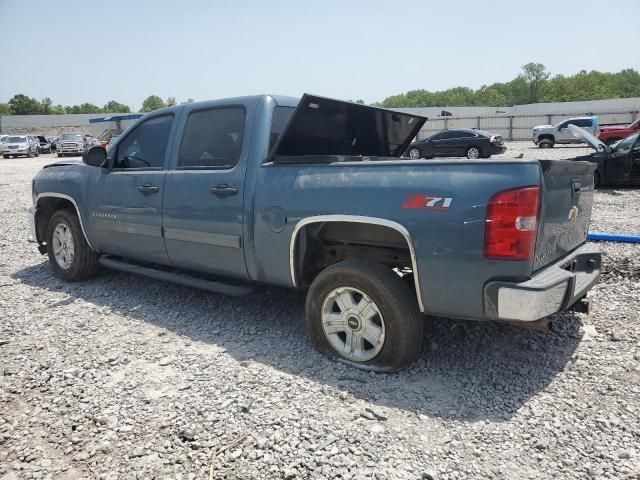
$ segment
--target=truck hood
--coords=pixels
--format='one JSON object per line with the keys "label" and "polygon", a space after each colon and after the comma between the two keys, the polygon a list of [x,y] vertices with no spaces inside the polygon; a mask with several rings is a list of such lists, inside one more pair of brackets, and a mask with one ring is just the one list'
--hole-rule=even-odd
{"label": "truck hood", "polygon": [[308,94],[304,94],[284,131],[280,136],[269,158],[277,164],[279,158],[289,157],[338,155],[351,156],[384,157],[400,157],[426,121],[426,117],[397,112]]}
{"label": "truck hood", "polygon": [[571,124],[569,124],[568,128],[572,133],[576,137],[583,140],[597,152],[602,152],[606,150],[606,145],[596,137],[584,129]]}
{"label": "truck hood", "polygon": [[533,126],[533,130],[546,129],[552,128],[554,126],[552,125],[539,125],[534,127]]}

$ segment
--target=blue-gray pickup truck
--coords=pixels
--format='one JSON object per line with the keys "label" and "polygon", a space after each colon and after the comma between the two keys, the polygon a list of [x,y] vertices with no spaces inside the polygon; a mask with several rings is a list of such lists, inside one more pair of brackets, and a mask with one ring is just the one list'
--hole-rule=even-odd
{"label": "blue-gray pickup truck", "polygon": [[82,161],[65,161],[46,166],[33,179],[32,234],[41,254],[47,254],[54,273],[68,282],[89,278],[102,266],[240,296],[259,283],[308,289],[305,314],[312,342],[321,350],[338,359],[369,369],[394,370],[414,361],[421,353],[425,315],[506,322],[535,328],[551,314],[567,310],[588,311],[587,293],[600,277],[601,256],[596,246],[585,243],[592,207],[595,164],[589,162],[491,159],[410,160],[401,156],[426,120],[422,117],[309,95],[300,98],[260,95],[180,105],[147,114],[123,133],[107,153],[98,146],[84,151]]}

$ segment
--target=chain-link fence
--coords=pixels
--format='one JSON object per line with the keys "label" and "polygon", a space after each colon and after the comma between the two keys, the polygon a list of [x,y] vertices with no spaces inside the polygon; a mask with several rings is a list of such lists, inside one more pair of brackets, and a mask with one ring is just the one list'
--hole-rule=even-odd
{"label": "chain-link fence", "polygon": [[[532,128],[538,125],[553,125],[569,118],[583,116],[591,116],[592,114],[577,113],[571,114],[523,115],[501,115],[468,117],[448,116],[429,119],[418,134],[418,139],[424,139],[442,130],[458,128],[474,128],[500,135],[506,140],[532,140]],[[606,112],[597,114],[599,124],[628,124],[634,121],[640,112],[636,111],[628,112]]]}

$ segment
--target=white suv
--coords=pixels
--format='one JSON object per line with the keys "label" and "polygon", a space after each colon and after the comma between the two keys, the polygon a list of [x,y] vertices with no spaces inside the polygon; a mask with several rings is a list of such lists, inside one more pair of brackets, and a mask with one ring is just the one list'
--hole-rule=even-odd
{"label": "white suv", "polygon": [[581,117],[569,119],[561,122],[555,125],[544,125],[533,127],[533,142],[541,148],[550,148],[556,144],[561,144],[584,143],[584,141],[574,136],[568,128],[570,124],[580,127],[597,137],[599,133],[598,121],[596,116],[590,117]]}

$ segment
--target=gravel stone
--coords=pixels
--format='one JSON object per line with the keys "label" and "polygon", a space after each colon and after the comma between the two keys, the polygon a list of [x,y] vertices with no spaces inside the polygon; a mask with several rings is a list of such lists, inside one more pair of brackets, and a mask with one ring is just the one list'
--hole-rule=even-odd
{"label": "gravel stone", "polygon": [[[216,479],[439,479],[607,479],[636,478],[640,472],[636,447],[640,441],[640,303],[640,245],[600,243],[604,254],[601,280],[589,296],[594,302],[591,316],[568,313],[553,316],[554,332],[542,333],[494,323],[427,318],[425,355],[411,367],[393,374],[370,374],[336,363],[314,351],[307,340],[304,322],[304,292],[266,286],[249,298],[226,297],[112,271],[102,271],[94,280],[69,284],[56,279],[46,261],[30,243],[26,212],[31,203],[31,178],[44,165],[58,159],[43,154],[40,158],[0,160],[0,219],[0,243],[0,479],[57,478],[117,479],[166,478],[188,480],[212,477]],[[612,233],[640,233],[640,189],[603,188],[595,192],[591,230]],[[540,150],[530,142],[513,142],[507,155],[528,158],[565,158],[589,152],[579,145]]]}

